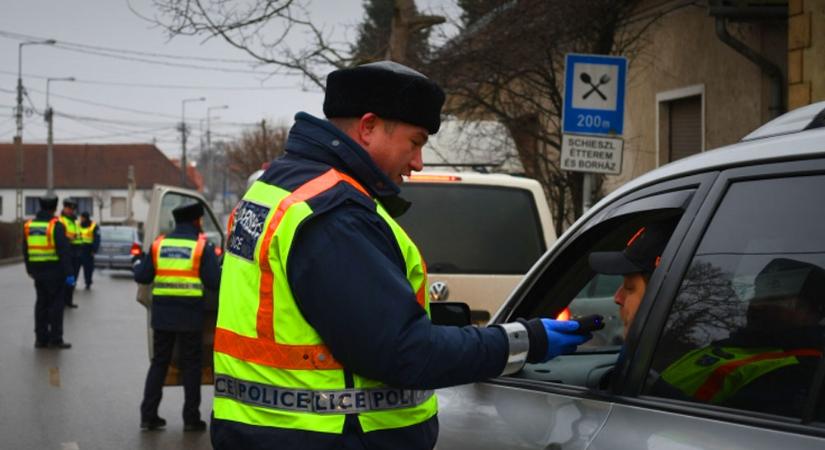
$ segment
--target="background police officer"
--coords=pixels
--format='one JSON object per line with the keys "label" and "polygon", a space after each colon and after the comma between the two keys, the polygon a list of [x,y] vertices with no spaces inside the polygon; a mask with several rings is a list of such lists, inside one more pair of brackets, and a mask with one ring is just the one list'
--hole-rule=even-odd
{"label": "background police officer", "polygon": [[147,376],[141,410],[141,429],[155,429],[165,427],[166,421],[158,416],[158,410],[162,396],[162,388],[173,353],[174,343],[178,342],[180,353],[180,362],[185,395],[183,410],[184,431],[198,431],[206,429],[206,423],[201,419],[199,410],[202,351],[202,335],[204,315],[203,289],[217,290],[220,282],[220,271],[213,244],[207,242],[201,228],[201,218],[204,212],[201,204],[193,204],[173,209],[176,227],[170,234],[158,237],[153,244],[151,252],[135,263],[134,280],[142,284],[149,284],[153,282],[151,311],[154,355]]}
{"label": "background police officer", "polygon": [[83,270],[85,285],[85,289],[89,290],[92,284],[92,279],[94,268],[94,254],[98,251],[100,243],[100,232],[97,223],[90,219],[90,213],[86,211],[81,213],[81,218],[78,227],[82,243],[81,252],[81,263]]}
{"label": "background police officer", "polygon": [[27,274],[34,279],[36,292],[35,319],[36,348],[49,347],[63,349],[71,348],[71,344],[63,340],[63,314],[64,306],[63,291],[75,282],[71,261],[69,244],[63,226],[54,215],[58,201],[57,197],[49,196],[39,198],[40,209],[34,218],[24,224],[23,252]]}
{"label": "background police officer", "polygon": [[425,263],[415,245],[394,219],[410,205],[398,196],[403,175],[422,169],[421,150],[429,135],[438,131],[444,94],[440,87],[423,75],[401,64],[385,61],[332,72],[327,78],[324,111],[329,121],[299,113],[288,137],[285,156],[274,161],[235,208],[223,268],[215,342],[215,396],[211,430],[214,449],[432,449],[438,435],[436,388],[467,383],[519,371],[526,362],[545,361],[561,353],[571,352],[589,337],[575,334],[579,323],[539,319],[483,328],[438,326],[430,322]]}
{"label": "background police officer", "polygon": [[77,308],[78,306],[73,300],[73,295],[75,290],[76,282],[80,270],[82,249],[82,241],[79,230],[76,213],[77,203],[73,198],[69,197],[64,199],[63,206],[59,219],[65,230],[65,234],[70,246],[70,257],[73,270],[72,273],[75,282],[64,289],[64,296],[65,306],[71,308]]}

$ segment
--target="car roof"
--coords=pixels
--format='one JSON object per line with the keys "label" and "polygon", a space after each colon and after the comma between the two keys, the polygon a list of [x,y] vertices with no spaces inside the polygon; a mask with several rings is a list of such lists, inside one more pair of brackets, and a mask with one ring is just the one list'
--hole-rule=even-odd
{"label": "car roof", "polygon": [[596,210],[600,206],[639,188],[665,180],[697,173],[734,167],[760,164],[769,162],[817,157],[825,157],[825,127],[787,134],[745,141],[704,152],[667,164],[642,175],[630,181],[611,193],[594,206],[591,211]]}

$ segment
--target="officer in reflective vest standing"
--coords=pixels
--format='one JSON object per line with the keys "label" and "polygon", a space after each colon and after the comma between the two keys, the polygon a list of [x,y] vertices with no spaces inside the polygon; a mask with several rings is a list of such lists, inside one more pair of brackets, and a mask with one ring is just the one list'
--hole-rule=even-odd
{"label": "officer in reflective vest standing", "polygon": [[76,284],[76,280],[79,274],[81,262],[82,244],[82,240],[77,222],[76,209],[77,211],[77,203],[72,197],[63,199],[63,209],[59,218],[60,222],[64,227],[66,237],[70,245],[71,261],[73,270],[72,274],[74,278],[75,282],[64,290],[64,296],[65,306],[69,308],[77,308],[78,306],[73,300],[73,296]]}
{"label": "officer in reflective vest standing", "polygon": [[220,281],[220,269],[213,244],[208,242],[202,232],[201,219],[204,213],[203,207],[199,203],[179,207],[172,211],[177,226],[170,234],[159,236],[154,242],[150,253],[136,262],[134,269],[134,280],[142,284],[152,284],[151,324],[153,331],[153,356],[146,380],[143,400],[141,404],[141,428],[149,430],[165,427],[166,421],[157,415],[162,395],[162,388],[173,353],[174,343],[178,341],[184,394],[183,418],[185,431],[201,431],[206,429],[206,422],[201,420],[199,411],[202,358],[202,335],[204,315],[204,289],[217,291]]}
{"label": "officer in reflective vest standing", "polygon": [[98,250],[100,243],[100,233],[99,228],[95,222],[91,220],[89,212],[85,211],[81,213],[81,219],[78,225],[79,232],[82,244],[81,251],[81,263],[83,270],[85,285],[85,289],[89,290],[92,284],[92,279],[94,268],[94,255]]}
{"label": "officer in reflective vest standing", "polygon": [[266,172],[252,185],[231,215],[227,251],[224,261],[214,346],[215,388],[211,434],[214,449],[433,449],[438,433],[436,388],[468,383],[519,371],[526,362],[540,362],[573,350],[589,336],[576,334],[579,323],[539,318],[483,328],[433,325],[430,321],[426,266],[419,250],[395,220],[410,205],[398,196],[403,176],[422,169],[422,148],[430,135],[438,132],[444,96],[442,88],[422,74],[395,62],[383,61],[329,73],[323,109],[328,121],[299,112],[289,134],[284,156],[272,162]]}
{"label": "officer in reflective vest standing", "polygon": [[63,314],[64,306],[63,291],[75,282],[71,263],[70,250],[63,226],[54,215],[57,207],[58,197],[47,196],[39,198],[40,209],[34,218],[26,222],[24,226],[23,250],[26,270],[29,276],[34,279],[36,292],[35,319],[36,348],[49,348],[67,349],[72,345],[63,340]]}

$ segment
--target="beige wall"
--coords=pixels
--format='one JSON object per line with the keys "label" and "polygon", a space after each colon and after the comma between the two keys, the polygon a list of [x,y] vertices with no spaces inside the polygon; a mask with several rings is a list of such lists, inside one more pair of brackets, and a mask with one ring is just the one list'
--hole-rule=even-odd
{"label": "beige wall", "polygon": [[[703,90],[704,130],[704,146],[706,150],[733,143],[769,119],[770,81],[756,65],[719,40],[716,35],[714,18],[708,16],[707,8],[687,6],[672,11],[657,21],[647,32],[638,52],[630,56],[625,119],[623,170],[622,175],[606,177],[605,190],[609,192],[624,183],[668,161],[657,161],[657,96],[683,89],[689,91]],[[779,64],[784,69],[787,56],[787,28],[784,23],[775,23],[771,26],[752,24],[727,24],[730,34]],[[649,2],[670,5],[675,2]]]}
{"label": "beige wall", "polygon": [[788,85],[789,109],[795,108],[819,101],[825,100],[825,0],[794,0],[789,2],[788,55]]}

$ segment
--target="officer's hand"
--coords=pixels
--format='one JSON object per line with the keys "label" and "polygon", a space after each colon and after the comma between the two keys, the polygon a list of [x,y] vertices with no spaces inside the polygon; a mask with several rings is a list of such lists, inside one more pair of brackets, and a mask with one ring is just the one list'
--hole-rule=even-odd
{"label": "officer's hand", "polygon": [[580,324],[575,321],[564,321],[542,318],[541,320],[547,335],[548,343],[548,352],[543,362],[547,361],[562,354],[574,353],[577,346],[586,342],[592,338],[591,333],[581,334],[576,334]]}
{"label": "officer's hand", "polygon": [[66,285],[70,286],[74,286],[76,285],[76,281],[75,276],[71,275],[70,275],[66,277],[65,281]]}

